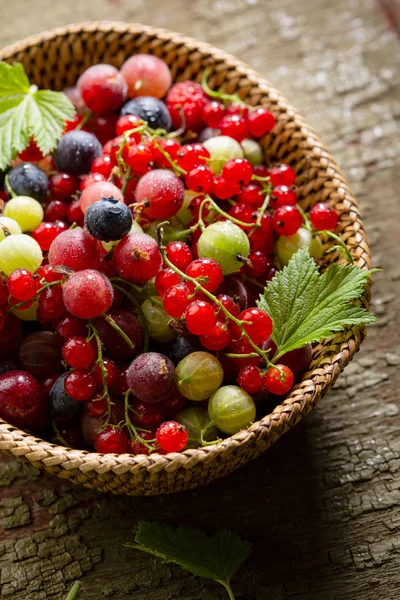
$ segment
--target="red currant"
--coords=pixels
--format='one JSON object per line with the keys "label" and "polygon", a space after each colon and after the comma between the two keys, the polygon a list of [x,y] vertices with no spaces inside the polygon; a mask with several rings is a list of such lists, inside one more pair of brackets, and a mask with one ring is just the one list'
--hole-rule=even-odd
{"label": "red currant", "polygon": [[49,283],[57,281],[61,281],[63,278],[63,274],[56,271],[56,269],[49,264],[48,264],[41,266],[38,270],[38,274],[39,280],[43,279],[47,282]]}
{"label": "red currant", "polygon": [[213,193],[218,199],[222,200],[226,200],[240,193],[240,185],[236,183],[232,183],[226,179],[221,175],[214,178]]}
{"label": "red currant", "polygon": [[269,175],[271,179],[271,182],[274,188],[280,185],[284,185],[290,188],[295,182],[296,175],[294,169],[290,166],[285,164],[281,164],[273,167],[269,169]]}
{"label": "red currant", "polygon": [[97,418],[101,418],[107,413],[108,409],[108,403],[106,398],[103,398],[101,394],[95,394],[91,399],[85,402],[84,409],[86,413],[93,417]]}
{"label": "red currant", "polygon": [[265,386],[268,391],[276,395],[282,395],[286,393],[290,390],[293,385],[294,381],[293,373],[290,368],[285,365],[279,364],[274,367],[272,367],[266,372],[265,379]]}
{"label": "red currant", "polygon": [[276,122],[274,116],[264,108],[260,107],[253,110],[249,113],[248,122],[248,126],[250,135],[255,138],[259,138],[263,136],[274,128]]}
{"label": "red currant", "polygon": [[226,323],[221,321],[217,321],[216,325],[209,332],[204,334],[200,336],[200,341],[203,347],[209,350],[214,351],[219,351],[225,348],[231,341],[231,334],[229,328]]}
{"label": "red currant", "polygon": [[222,135],[231,137],[237,141],[240,142],[247,138],[249,132],[247,123],[246,119],[236,114],[228,114],[222,118],[219,127]]}
{"label": "red currant", "polygon": [[91,173],[87,175],[86,175],[81,178],[80,188],[81,192],[90,187],[94,184],[107,181],[106,180],[106,178],[100,173]]}
{"label": "red currant", "polygon": [[236,219],[245,223],[249,224],[248,226],[240,225],[238,226],[244,230],[248,230],[251,226],[253,222],[253,210],[251,206],[247,204],[241,203],[236,204],[230,209],[229,214]]}
{"label": "red currant", "polygon": [[253,365],[249,365],[242,368],[239,372],[238,377],[238,381],[239,385],[243,390],[252,395],[256,394],[261,391],[264,385],[263,376],[261,369]]}
{"label": "red currant", "polygon": [[143,120],[139,117],[135,115],[128,114],[121,117],[117,120],[116,127],[116,136],[122,136],[126,132],[141,126],[144,124]]}
{"label": "red currant", "polygon": [[99,433],[94,440],[94,445],[97,453],[109,453],[122,454],[127,452],[128,446],[128,438],[125,432],[120,428],[112,426],[107,426],[105,430]]}
{"label": "red currant", "polygon": [[143,143],[139,143],[130,147],[124,159],[127,164],[132,170],[135,174],[136,173],[140,175],[146,173],[148,169],[149,165],[152,160],[153,156],[151,150],[148,145]]}
{"label": "red currant", "polygon": [[187,188],[193,191],[207,194],[211,192],[213,188],[214,182],[214,176],[211,170],[207,167],[203,165],[200,165],[189,171],[185,179]]}
{"label": "red currant", "polygon": [[244,269],[247,275],[251,277],[260,277],[264,275],[268,270],[271,265],[271,261],[266,254],[260,251],[256,251],[251,253],[248,257],[252,266],[246,265]]}
{"label": "red currant", "polygon": [[179,269],[184,272],[193,259],[192,253],[189,247],[186,243],[179,241],[174,241],[167,244],[166,249],[166,253],[171,263]]}
{"label": "red currant", "polygon": [[253,174],[253,170],[252,166],[248,160],[240,158],[235,158],[226,162],[222,170],[222,174],[225,179],[233,183],[236,183],[242,185],[248,185],[250,182]]}
{"label": "red currant", "polygon": [[209,127],[214,128],[218,128],[223,117],[225,113],[225,110],[223,105],[217,101],[214,100],[209,102],[204,106],[203,111],[203,120],[205,124]]}
{"label": "red currant", "polygon": [[81,203],[80,199],[74,201],[68,205],[67,213],[67,217],[70,223],[75,223],[82,226],[84,222],[84,216],[83,212],[81,208]]}
{"label": "red currant", "polygon": [[251,182],[246,186],[242,189],[238,195],[238,202],[249,205],[253,208],[259,208],[262,206],[265,197],[262,191],[262,185],[258,182]]}
{"label": "red currant", "polygon": [[39,297],[37,315],[38,319],[41,323],[45,323],[53,321],[65,314],[66,310],[63,299],[63,295],[61,286],[57,286],[48,288],[41,292]]}
{"label": "red currant", "polygon": [[61,232],[67,228],[64,224],[60,227],[59,224],[64,222],[59,221],[57,222],[43,222],[33,231],[32,231],[31,235],[38,243],[40,247],[44,251],[48,251],[52,242]]}
{"label": "red currant", "polygon": [[49,190],[51,195],[54,199],[61,200],[68,200],[78,191],[79,187],[79,181],[73,175],[64,172],[60,172],[53,175],[49,180]]}
{"label": "red currant", "polygon": [[32,273],[24,269],[17,269],[10,274],[8,278],[7,285],[10,294],[15,297],[18,301],[29,300],[34,297],[38,289],[38,284]]}
{"label": "red currant", "polygon": [[74,336],[66,341],[62,349],[62,354],[64,359],[69,365],[75,369],[84,369],[90,366],[96,356],[93,348],[89,342],[84,338]]}
{"label": "red currant", "polygon": [[153,147],[153,159],[157,164],[159,166],[167,168],[171,168],[171,163],[164,155],[160,148],[167,154],[172,161],[176,161],[178,157],[178,153],[181,147],[178,141],[173,138],[168,138],[164,139],[160,139],[154,140]]}
{"label": "red currant", "polygon": [[[149,448],[145,445],[135,438],[133,438],[128,441],[128,448],[127,452],[133,455],[137,455],[141,454],[148,455],[149,453]],[[151,442],[155,440],[155,432],[147,431],[139,431],[138,436],[143,440]]]}
{"label": "red currant", "polygon": [[182,146],[177,153],[177,157],[179,166],[188,172],[200,165],[206,164],[208,158],[210,158],[210,153],[202,144],[196,143],[194,144],[187,144]]}
{"label": "red currant", "polygon": [[[217,299],[230,314],[235,317],[239,316],[240,310],[238,304],[234,301],[232,297],[225,294],[221,294],[216,296]],[[226,315],[220,308],[217,315],[220,320],[225,321],[226,319]]]}
{"label": "red currant", "polygon": [[[253,353],[254,349],[246,338],[241,338],[230,343],[229,348],[229,353],[233,354],[242,355]],[[233,363],[239,368],[249,365],[253,365],[257,366],[260,362],[260,356],[254,357],[232,358]]]}
{"label": "red currant", "polygon": [[134,425],[138,427],[150,428],[157,427],[162,422],[165,417],[164,403],[151,403],[135,400],[130,404],[131,410],[131,420]]}
{"label": "red currant", "polygon": [[207,258],[199,258],[190,263],[186,270],[186,275],[198,280],[201,285],[208,291],[213,292],[223,283],[223,274],[220,265],[214,260]]}
{"label": "red currant", "polygon": [[51,200],[46,206],[44,212],[44,217],[46,221],[53,222],[60,220],[64,220],[67,216],[67,210],[68,208],[67,204],[59,200]]}
{"label": "red currant", "polygon": [[328,204],[324,202],[319,202],[313,206],[309,214],[311,222],[315,229],[320,230],[332,230],[336,228],[338,220],[338,214],[335,209],[330,208]]}
{"label": "red currant", "polygon": [[68,314],[59,320],[56,326],[55,332],[64,340],[67,340],[73,337],[85,338],[86,330],[86,326],[85,321],[73,316]]}
{"label": "red currant", "polygon": [[102,175],[106,179],[108,179],[111,173],[113,167],[111,159],[108,154],[104,154],[94,159],[92,163],[91,168],[92,173],[98,173]]}
{"label": "red currant", "polygon": [[93,395],[96,388],[96,382],[94,377],[86,370],[76,369],[68,374],[64,382],[64,388],[66,393],[72,398],[77,401],[88,401]]}
{"label": "red currant", "polygon": [[179,283],[169,288],[165,293],[163,299],[163,305],[166,312],[172,317],[178,319],[182,318],[183,313],[190,302],[189,297],[192,293],[189,287],[184,283]]}
{"label": "red currant", "polygon": [[[273,327],[272,321],[269,315],[260,309],[255,307],[253,308],[248,308],[244,310],[239,314],[238,319],[244,322],[243,327],[246,332],[255,344],[260,344],[270,337]],[[232,328],[233,339],[238,339],[243,335],[238,325],[234,324]]]}
{"label": "red currant", "polygon": [[177,273],[170,268],[165,269],[161,270],[156,275],[154,284],[158,294],[162,297],[167,290],[174,285],[181,283],[182,279]]}
{"label": "red currant", "polygon": [[178,452],[184,449],[188,442],[189,437],[186,428],[182,425],[174,421],[169,421],[161,424],[156,432],[156,440],[161,449],[167,452]]}
{"label": "red currant", "polygon": [[278,208],[286,205],[295,206],[298,200],[296,192],[293,189],[283,185],[280,185],[275,188],[272,191],[270,199],[270,205],[274,210]]}
{"label": "red currant", "polygon": [[40,161],[43,157],[41,150],[38,147],[34,139],[31,138],[28,146],[23,151],[18,154],[19,159],[24,162],[36,162]]}
{"label": "red currant", "polygon": [[280,235],[289,236],[295,234],[299,229],[303,223],[303,218],[300,212],[296,207],[292,206],[284,206],[277,209],[274,213],[272,217],[272,221],[275,232]]}
{"label": "red currant", "polygon": [[100,364],[97,364],[93,372],[98,389],[103,389],[104,385],[103,380],[103,370],[107,386],[111,390],[116,388],[119,375],[119,370],[117,366],[114,361],[106,357],[102,360],[103,364],[103,368],[102,368]]}
{"label": "red currant", "polygon": [[217,321],[214,308],[210,303],[202,300],[195,300],[188,305],[185,312],[185,319],[187,328],[192,334],[200,335],[209,333],[216,325]]}

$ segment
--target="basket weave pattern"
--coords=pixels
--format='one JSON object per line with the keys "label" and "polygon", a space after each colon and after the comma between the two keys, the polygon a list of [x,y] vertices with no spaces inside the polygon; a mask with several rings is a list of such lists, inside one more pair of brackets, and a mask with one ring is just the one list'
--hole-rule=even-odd
{"label": "basket weave pattern", "polygon": [[[273,133],[264,137],[261,143],[270,162],[285,162],[295,166],[300,202],[306,210],[319,201],[326,201],[339,212],[338,232],[347,244],[356,264],[361,268],[370,268],[370,254],[357,203],[334,160],[304,119],[272,85],[244,63],[207,44],[164,30],[132,24],[102,22],[65,27],[31,37],[0,51],[0,61],[22,62],[31,81],[42,88],[59,89],[75,84],[79,75],[90,65],[101,62],[110,63],[118,67],[133,53],[152,53],[165,60],[171,69],[174,81],[189,79],[200,80],[205,69],[210,68],[210,87],[222,87],[229,93],[236,93],[250,105],[261,105],[271,110],[278,120]],[[0,420],[0,450],[25,460],[58,476],[99,490],[131,495],[149,495],[174,492],[206,484],[237,469],[266,450],[283,434],[308,414],[325,394],[357,351],[365,335],[363,328],[352,327],[314,348],[311,367],[285,400],[259,422],[216,445],[162,456],[104,455],[57,446],[24,432]],[[326,254],[326,263],[341,260],[337,253]],[[362,302],[368,307],[368,290]]]}

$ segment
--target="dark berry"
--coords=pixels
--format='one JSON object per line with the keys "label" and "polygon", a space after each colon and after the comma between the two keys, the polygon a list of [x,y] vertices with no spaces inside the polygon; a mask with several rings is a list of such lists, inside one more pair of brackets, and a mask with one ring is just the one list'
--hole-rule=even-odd
{"label": "dark berry", "polygon": [[101,155],[102,151],[102,146],[94,134],[81,130],[74,130],[65,134],[58,143],[55,158],[56,165],[59,170],[68,172],[74,175],[80,175],[89,172],[92,163],[95,158]]}
{"label": "dark berry", "polygon": [[172,123],[170,114],[165,104],[161,100],[148,96],[140,96],[125,103],[120,112],[120,117],[130,114],[135,115],[147,122],[150,127],[154,129],[163,129],[169,131],[171,128]]}
{"label": "dark berry", "polygon": [[73,418],[78,415],[81,409],[80,403],[69,396],[65,390],[65,381],[69,374],[70,373],[65,373],[60,376],[54,384],[50,391],[49,397],[51,409],[54,417]]}
{"label": "dark berry", "polygon": [[43,387],[35,377],[29,373],[19,370],[14,370],[0,376],[0,417],[16,427],[31,429],[39,429],[45,424],[48,401],[47,396]]}
{"label": "dark berry", "polygon": [[90,234],[94,237],[98,239],[106,242],[119,240],[129,233],[132,226],[132,214],[129,208],[122,202],[113,198],[105,198],[92,204],[88,208],[85,215],[85,225]]}
{"label": "dark berry", "polygon": [[42,169],[31,163],[27,162],[18,165],[11,170],[8,175],[8,185],[16,196],[28,196],[40,201],[44,199],[48,190],[48,180],[46,175]]}

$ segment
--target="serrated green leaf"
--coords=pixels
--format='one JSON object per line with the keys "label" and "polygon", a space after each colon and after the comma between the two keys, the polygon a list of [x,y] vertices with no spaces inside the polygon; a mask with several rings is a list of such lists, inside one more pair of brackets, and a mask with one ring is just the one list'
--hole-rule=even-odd
{"label": "serrated green leaf", "polygon": [[251,544],[241,540],[238,535],[226,530],[222,530],[210,536],[203,531],[193,527],[182,526],[174,527],[164,523],[141,521],[138,526],[134,544],[126,544],[127,547],[134,548],[161,558],[166,562],[174,562],[193,574],[208,579],[212,579],[227,587],[230,580],[239,567],[249,556],[251,549]]}
{"label": "serrated green leaf", "polygon": [[55,148],[62,134],[66,120],[74,116],[75,110],[72,104],[65,94],[58,92],[37,90],[36,86],[31,86],[21,63],[12,66],[0,61],[0,170],[7,168],[18,153],[25,149],[32,136],[43,154],[47,154]]}
{"label": "serrated green leaf", "polygon": [[377,319],[363,308],[350,303],[361,296],[371,272],[361,270],[354,265],[345,265],[333,264],[321,275],[314,261],[309,254],[308,249],[300,249],[291,259],[286,267],[277,273],[267,287],[257,303],[259,307],[269,313],[274,323],[273,338],[278,348],[275,359],[291,350],[303,347],[308,343],[317,342],[341,330],[347,325],[359,325],[373,322]]}

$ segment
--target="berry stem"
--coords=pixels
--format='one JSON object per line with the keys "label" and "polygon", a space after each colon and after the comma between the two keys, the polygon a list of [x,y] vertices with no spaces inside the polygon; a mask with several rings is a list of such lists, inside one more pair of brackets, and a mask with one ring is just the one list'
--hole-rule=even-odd
{"label": "berry stem", "polygon": [[114,288],[120,291],[133,303],[136,308],[138,315],[143,327],[144,331],[144,343],[143,352],[147,352],[149,345],[149,336],[147,322],[145,318],[140,304],[136,298],[126,290],[118,285],[114,284]]}
{"label": "berry stem", "polygon": [[107,427],[111,416],[111,412],[112,404],[108,388],[107,379],[107,371],[104,365],[102,343],[99,335],[97,330],[93,324],[91,320],[87,327],[89,331],[89,338],[94,337],[96,341],[98,353],[98,356],[93,369],[93,371],[98,364],[100,366],[103,388],[103,392],[102,399],[105,398],[107,402],[107,414],[105,423],[103,427],[103,431]]}
{"label": "berry stem", "polygon": [[272,364],[269,360],[266,352],[264,351],[255,344],[245,330],[243,326],[243,322],[232,315],[226,308],[221,301],[220,301],[210,292],[200,284],[198,280],[187,275],[173,264],[168,258],[166,253],[166,249],[163,245],[163,226],[165,222],[159,224],[158,228],[159,242],[159,248],[165,264],[177,273],[185,281],[189,281],[194,285],[196,290],[200,291],[211,300],[213,304],[219,308],[224,313],[226,317],[238,326],[242,333],[242,337],[245,337],[251,346],[255,351],[266,363],[269,368]]}
{"label": "berry stem", "polygon": [[[38,289],[36,293],[31,300],[34,303],[42,292],[49,288],[57,285],[61,285],[62,282],[59,280],[53,282],[49,282],[45,284],[40,288]],[[20,303],[8,307],[5,311],[7,313],[13,312],[15,310],[27,303],[30,300],[26,300],[19,302]]]}
{"label": "berry stem", "polygon": [[124,404],[125,424],[132,438],[144,445],[150,452],[154,451],[155,447],[146,440],[140,437],[138,433],[138,429],[134,426],[130,418],[129,411],[133,409],[129,406],[129,397],[131,393],[130,388],[124,395]]}
{"label": "berry stem", "polygon": [[350,264],[354,264],[353,258],[347,246],[343,240],[338,235],[333,232],[328,230],[325,230],[320,233],[327,235],[332,238],[338,242],[338,245],[336,245],[326,251],[327,253],[331,252],[335,250],[339,250],[342,254],[348,261]]}
{"label": "berry stem", "polygon": [[219,583],[227,590],[229,597],[230,600],[235,600],[235,597],[232,590],[230,585],[229,582],[224,581],[220,580],[217,580],[218,582]]}
{"label": "berry stem", "polygon": [[87,123],[92,116],[94,114],[90,111],[86,113],[85,113],[82,120],[77,126],[75,129],[76,130],[81,130]]}
{"label": "berry stem", "polygon": [[130,348],[132,351],[134,348],[134,344],[121,328],[118,325],[110,315],[104,315],[105,320],[111,325],[115,331],[117,331]]}
{"label": "berry stem", "polygon": [[65,600],[77,600],[81,587],[81,582],[79,581],[75,581],[67,596]]}
{"label": "berry stem", "polygon": [[215,211],[219,213],[222,216],[234,223],[245,228],[250,229],[253,225],[250,223],[241,221],[230,215],[221,209],[216,202],[213,201],[211,197],[208,196],[207,195],[200,205],[199,214],[199,218],[198,220],[201,228],[204,230],[205,226],[202,216],[203,208],[207,203],[211,204]]}
{"label": "berry stem", "polygon": [[216,91],[211,89],[208,84],[208,77],[211,69],[206,69],[203,74],[201,84],[205,93],[212,98],[216,98],[222,100],[226,104],[229,102],[234,102],[248,108],[253,108],[244,102],[239,96],[232,94],[225,93],[220,91]]}
{"label": "berry stem", "polygon": [[169,163],[174,171],[179,174],[182,175],[186,176],[187,175],[187,171],[185,170],[177,164],[177,162],[172,159],[168,152],[165,151],[159,143],[155,140],[154,145]]}
{"label": "berry stem", "polygon": [[310,221],[307,215],[303,209],[300,205],[300,204],[295,205],[301,214],[303,219],[303,227],[309,231],[311,232],[312,230],[312,226]]}
{"label": "berry stem", "polygon": [[221,442],[222,440],[221,438],[217,438],[217,439],[212,441],[208,441],[204,440],[204,434],[210,429],[215,426],[215,421],[211,421],[201,430],[200,435],[201,446],[207,446],[214,445]]}
{"label": "berry stem", "polygon": [[265,198],[263,203],[258,213],[255,225],[253,229],[252,233],[261,226],[262,217],[263,217],[269,205],[271,192],[272,191],[272,187],[273,186],[270,185],[266,186],[266,190],[267,189]]}
{"label": "berry stem", "polygon": [[130,286],[132,289],[139,293],[145,294],[150,300],[153,304],[159,306],[159,307],[163,307],[163,303],[155,297],[148,293],[145,289],[146,288],[141,288],[133,283],[118,277],[114,277],[109,280],[113,283],[115,282]]}

